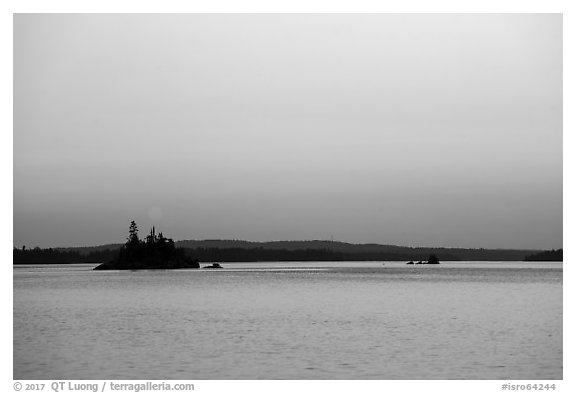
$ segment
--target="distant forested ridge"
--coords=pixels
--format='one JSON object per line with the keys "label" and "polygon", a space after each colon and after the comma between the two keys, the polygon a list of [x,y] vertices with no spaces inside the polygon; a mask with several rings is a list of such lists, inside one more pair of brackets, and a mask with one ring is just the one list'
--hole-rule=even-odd
{"label": "distant forested ridge", "polygon": [[[176,247],[184,248],[187,255],[197,259],[201,262],[223,262],[294,261],[391,261],[426,260],[430,254],[436,254],[441,261],[522,261],[534,255],[538,255],[543,250],[483,249],[412,247],[374,244],[354,244],[332,241],[293,241],[253,242],[237,240],[185,240],[175,242]],[[49,263],[101,263],[113,260],[117,257],[122,244],[108,244],[94,247],[86,247],[43,249],[36,248],[30,250],[14,249],[14,264]]]}
{"label": "distant forested ridge", "polygon": [[525,257],[524,261],[563,261],[563,249],[556,249],[558,250],[553,250],[545,251],[534,254],[529,255]]}
{"label": "distant forested ridge", "polygon": [[185,248],[192,252],[199,249],[233,249],[262,250],[263,255],[268,250],[276,250],[285,251],[287,256],[290,251],[317,250],[322,250],[336,254],[341,258],[336,260],[381,260],[385,261],[426,260],[431,253],[438,256],[440,260],[487,261],[522,261],[527,256],[543,250],[490,249],[445,248],[423,247],[411,247],[375,244],[354,244],[342,242],[317,240],[307,241],[289,241],[253,242],[238,240],[184,240],[176,242],[178,246]]}
{"label": "distant forested ridge", "polygon": [[20,249],[16,248],[13,249],[13,264],[64,264],[87,263],[101,263],[115,258],[120,249],[112,250],[96,250],[83,254],[73,249],[53,249],[55,248],[41,249],[37,247],[32,249],[28,249],[24,248]]}
{"label": "distant forested ridge", "polygon": [[[372,252],[347,253],[318,248],[296,249],[292,250],[286,249],[267,249],[262,247],[256,248],[200,248],[185,248],[188,254],[197,258],[201,261],[236,262],[281,261],[403,261],[412,259],[425,260],[428,258],[428,254],[424,253],[408,254]],[[450,260],[455,261],[460,259],[448,253],[440,253],[439,256],[441,260]]]}

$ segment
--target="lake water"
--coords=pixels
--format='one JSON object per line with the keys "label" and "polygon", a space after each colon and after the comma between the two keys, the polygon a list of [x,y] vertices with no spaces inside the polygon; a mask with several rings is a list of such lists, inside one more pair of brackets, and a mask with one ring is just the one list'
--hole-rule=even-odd
{"label": "lake water", "polygon": [[408,266],[400,262],[294,263],[223,263],[224,269],[215,270],[131,271],[91,271],[94,265],[14,266],[14,277],[14,379],[461,379],[563,379],[562,323],[562,263],[483,262],[446,262],[437,266]]}

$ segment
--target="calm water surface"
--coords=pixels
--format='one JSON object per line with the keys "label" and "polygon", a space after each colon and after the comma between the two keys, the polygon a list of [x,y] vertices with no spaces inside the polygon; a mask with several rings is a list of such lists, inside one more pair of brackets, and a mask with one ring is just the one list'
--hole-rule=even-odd
{"label": "calm water surface", "polygon": [[562,379],[562,263],[484,262],[447,262],[437,266],[407,266],[402,263],[357,262],[343,263],[227,263],[222,270],[127,271],[91,271],[94,265],[20,266],[14,267],[14,379]]}

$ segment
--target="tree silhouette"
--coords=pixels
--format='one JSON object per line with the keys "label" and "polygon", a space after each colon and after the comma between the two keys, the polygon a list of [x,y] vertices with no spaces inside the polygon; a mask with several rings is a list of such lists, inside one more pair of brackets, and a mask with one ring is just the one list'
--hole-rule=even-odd
{"label": "tree silhouette", "polygon": [[130,243],[136,244],[139,243],[138,233],[138,229],[136,224],[134,220],[132,220],[130,224],[129,232],[129,236],[127,239],[129,244]]}

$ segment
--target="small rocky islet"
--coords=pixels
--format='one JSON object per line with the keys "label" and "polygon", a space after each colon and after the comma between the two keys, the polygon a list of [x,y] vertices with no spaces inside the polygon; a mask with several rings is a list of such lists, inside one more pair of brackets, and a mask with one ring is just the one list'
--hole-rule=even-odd
{"label": "small rocky islet", "polygon": [[426,261],[420,261],[416,262],[412,261],[407,262],[406,264],[411,265],[418,264],[416,265],[425,264],[440,264],[439,259],[435,254],[431,254],[428,258],[428,260]]}

